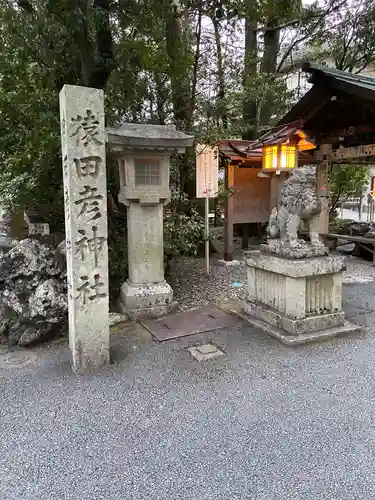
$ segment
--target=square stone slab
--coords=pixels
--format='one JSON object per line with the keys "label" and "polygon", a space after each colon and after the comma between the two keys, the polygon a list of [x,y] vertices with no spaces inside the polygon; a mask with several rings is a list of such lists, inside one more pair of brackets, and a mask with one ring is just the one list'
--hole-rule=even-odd
{"label": "square stone slab", "polygon": [[214,358],[219,357],[224,355],[224,354],[220,349],[215,346],[211,344],[206,344],[198,346],[189,348],[188,350],[192,356],[201,362],[201,361],[205,361]]}
{"label": "square stone slab", "polygon": [[258,318],[253,317],[245,313],[243,317],[253,326],[263,331],[267,334],[275,338],[283,344],[288,346],[303,345],[320,341],[325,341],[334,338],[361,332],[362,328],[359,326],[349,322],[345,321],[343,325],[338,326],[321,330],[316,332],[312,331],[308,333],[304,333],[299,335],[292,335],[282,329],[265,322]]}
{"label": "square stone slab", "polygon": [[239,325],[242,321],[239,317],[229,314],[213,306],[203,307],[166,316],[153,320],[144,320],[140,323],[159,341],[163,341],[191,335],[221,328],[232,327]]}
{"label": "square stone slab", "polygon": [[196,348],[199,352],[200,353],[205,355],[217,352],[218,349],[213,345],[211,344],[206,344],[199,346]]}

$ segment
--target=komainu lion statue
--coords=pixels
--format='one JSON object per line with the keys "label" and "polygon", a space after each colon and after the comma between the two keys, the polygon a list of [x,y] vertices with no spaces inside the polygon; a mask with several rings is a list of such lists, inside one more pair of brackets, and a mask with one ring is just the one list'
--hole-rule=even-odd
{"label": "komainu lion statue", "polygon": [[[292,174],[285,182],[280,192],[279,203],[279,210],[273,208],[270,216],[268,228],[269,242],[269,247],[276,248],[276,244],[272,244],[272,239],[278,238],[282,246],[292,248],[306,248],[306,246],[314,247],[319,253],[318,248],[323,249],[325,248],[319,236],[317,220],[321,210],[321,201],[317,194],[316,187],[316,167],[310,165],[294,169]],[[310,241],[310,245],[297,237],[301,222],[305,222],[308,226]]]}

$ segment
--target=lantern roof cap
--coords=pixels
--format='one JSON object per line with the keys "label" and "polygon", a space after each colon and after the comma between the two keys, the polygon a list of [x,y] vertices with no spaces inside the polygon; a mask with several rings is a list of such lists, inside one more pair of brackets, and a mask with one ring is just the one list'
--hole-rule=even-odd
{"label": "lantern roof cap", "polygon": [[107,135],[107,142],[111,145],[120,145],[124,147],[145,148],[157,148],[176,149],[178,150],[193,146],[194,137],[177,130],[175,126],[171,125],[161,125],[134,123],[122,123],[112,127],[107,127],[106,131]]}
{"label": "lantern roof cap", "polygon": [[250,152],[255,149],[282,144],[289,145],[296,145],[299,151],[304,151],[316,148],[316,146],[303,130],[303,124],[302,120],[298,120],[298,121],[278,126],[271,129],[264,134],[256,141],[249,145],[247,151]]}

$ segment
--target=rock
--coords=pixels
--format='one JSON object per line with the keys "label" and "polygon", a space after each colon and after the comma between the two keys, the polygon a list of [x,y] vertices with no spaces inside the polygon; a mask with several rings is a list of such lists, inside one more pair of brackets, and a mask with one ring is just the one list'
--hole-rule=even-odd
{"label": "rock", "polygon": [[371,223],[363,222],[358,222],[350,225],[348,229],[348,234],[351,234],[350,233],[354,236],[365,236],[372,229],[372,225]]}
{"label": "rock", "polygon": [[[371,244],[367,245],[364,243],[358,244],[360,243],[356,243],[353,251],[351,255],[359,257],[372,261],[373,260],[373,256],[372,251],[373,246]],[[375,239],[375,232],[370,225],[371,229],[370,230],[365,233],[367,234],[361,235],[367,238]]]}
{"label": "rock", "polygon": [[10,347],[14,347],[12,346],[18,345],[20,339],[27,328],[27,324],[21,324],[19,321],[15,321],[10,324],[8,328],[7,339],[8,337],[8,343]]}
{"label": "rock", "polygon": [[42,234],[37,234],[29,235],[28,238],[40,241],[42,243],[52,247],[55,248],[65,239],[65,236],[61,233],[56,232],[58,233]]}
{"label": "rock", "polygon": [[337,252],[344,255],[351,255],[353,252],[355,248],[355,243],[348,243],[350,244],[346,244],[338,246],[337,247]]}
{"label": "rock", "polygon": [[37,322],[34,326],[26,325],[27,327],[23,332],[17,344],[21,347],[29,347],[33,345],[39,344],[39,343],[57,338],[64,334],[67,330],[67,324],[63,323],[60,325],[43,322]]}
{"label": "rock", "polygon": [[128,322],[129,320],[127,315],[119,313],[109,313],[109,319],[110,325],[111,327],[121,323]]}
{"label": "rock", "polygon": [[67,299],[63,285],[55,279],[48,279],[39,285],[29,300],[30,318],[42,317],[47,318],[50,323],[59,323],[66,315],[68,310]]}
{"label": "rock", "polygon": [[57,251],[66,258],[66,244],[65,240],[64,240],[60,242],[57,247]]}
{"label": "rock", "polygon": [[53,248],[33,239],[26,239],[21,241],[4,256],[0,263],[0,282],[5,281],[14,280],[19,277],[26,278],[31,278],[35,276],[42,277],[58,276],[62,271],[61,265],[56,257],[56,253]]}
{"label": "rock", "polygon": [[66,277],[64,260],[59,252],[52,247],[32,239],[21,240],[17,245],[4,255],[0,261],[0,336],[7,338],[9,345],[29,346],[59,336],[67,331],[67,321],[68,311],[66,289]]}
{"label": "rock", "polygon": [[6,235],[2,234],[0,234],[0,251],[1,249],[2,253],[6,253],[7,252],[19,243],[19,241],[17,239],[11,238]]}

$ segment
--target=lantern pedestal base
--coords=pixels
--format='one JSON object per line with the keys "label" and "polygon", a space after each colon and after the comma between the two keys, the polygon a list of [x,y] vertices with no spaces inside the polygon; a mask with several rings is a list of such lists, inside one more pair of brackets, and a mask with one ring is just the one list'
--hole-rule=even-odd
{"label": "lantern pedestal base", "polygon": [[165,281],[158,283],[135,284],[128,281],[122,285],[120,295],[120,309],[132,320],[137,320],[143,318],[156,318],[167,314],[177,305],[173,301],[173,291],[169,284]]}

